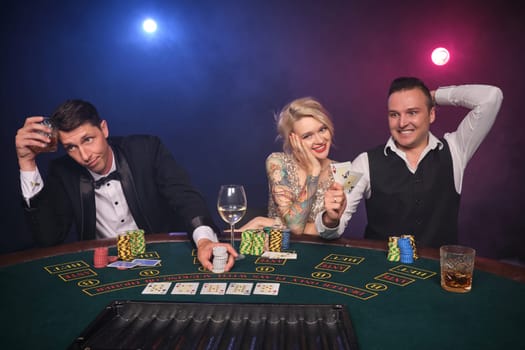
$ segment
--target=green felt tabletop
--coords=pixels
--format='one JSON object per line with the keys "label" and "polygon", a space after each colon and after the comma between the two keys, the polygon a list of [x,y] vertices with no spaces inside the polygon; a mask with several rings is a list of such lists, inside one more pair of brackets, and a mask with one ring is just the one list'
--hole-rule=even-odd
{"label": "green felt tabletop", "polygon": [[[292,243],[291,247],[298,255],[297,260],[270,261],[252,256],[237,262],[231,272],[219,274],[203,271],[193,255],[192,247],[189,242],[149,243],[146,249],[149,257],[161,259],[161,266],[123,270],[108,268],[97,269],[93,267],[93,251],[60,255],[0,268],[1,291],[0,308],[2,313],[0,344],[1,349],[65,349],[87,327],[106,306],[115,300],[234,303],[344,304],[347,308],[361,349],[483,349],[519,348],[524,345],[521,337],[525,324],[525,285],[499,276],[476,270],[471,293],[459,294],[444,291],[439,284],[439,261],[419,258],[412,264],[388,262],[384,251],[350,247],[302,243]],[[279,295],[200,295],[200,287],[206,282],[280,282]],[[200,282],[199,289],[196,295],[146,295],[141,293],[147,282]],[[115,248],[110,248],[110,254],[116,254]]]}

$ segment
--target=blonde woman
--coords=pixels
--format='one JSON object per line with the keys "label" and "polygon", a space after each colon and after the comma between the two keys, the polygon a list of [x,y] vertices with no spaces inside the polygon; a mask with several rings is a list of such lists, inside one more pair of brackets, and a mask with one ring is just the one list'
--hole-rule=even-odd
{"label": "blonde woman", "polygon": [[288,227],[293,234],[319,235],[324,238],[330,239],[337,238],[343,233],[346,223],[341,220],[342,215],[346,207],[346,196],[341,185],[334,182],[330,165],[333,161],[328,158],[334,134],[334,128],[329,113],[318,101],[310,97],[305,97],[293,101],[284,107],[277,117],[277,129],[280,137],[283,141],[283,152],[271,153],[266,160],[266,168],[269,186],[269,196],[268,217],[256,217],[241,228],[240,230],[260,228],[267,226],[282,225]]}

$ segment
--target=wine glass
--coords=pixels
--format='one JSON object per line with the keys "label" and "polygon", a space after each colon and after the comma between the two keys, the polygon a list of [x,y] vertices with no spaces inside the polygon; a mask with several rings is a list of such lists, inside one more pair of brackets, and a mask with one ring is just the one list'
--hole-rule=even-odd
{"label": "wine glass", "polygon": [[[217,205],[218,211],[221,217],[225,222],[230,224],[231,232],[231,244],[235,249],[234,242],[234,225],[242,219],[246,212],[247,204],[246,194],[242,185],[221,185],[218,196]],[[245,257],[240,253],[236,259],[239,260]]]}

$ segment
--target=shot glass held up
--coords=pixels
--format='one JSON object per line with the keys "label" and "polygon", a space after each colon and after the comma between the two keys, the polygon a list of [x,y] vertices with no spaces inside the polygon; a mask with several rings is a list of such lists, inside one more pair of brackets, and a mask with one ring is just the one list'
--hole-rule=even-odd
{"label": "shot glass held up", "polygon": [[52,123],[50,118],[43,118],[45,119],[39,123],[49,127],[52,130],[48,133],[41,131],[37,131],[41,134],[48,137],[50,141],[45,147],[30,146],[30,148],[33,152],[38,153],[49,152],[53,152],[57,151],[58,145],[58,133],[56,127]]}
{"label": "shot glass held up", "polygon": [[472,282],[475,259],[475,250],[472,248],[456,245],[449,245],[440,247],[441,287],[449,292],[464,293],[471,291],[472,286]]}

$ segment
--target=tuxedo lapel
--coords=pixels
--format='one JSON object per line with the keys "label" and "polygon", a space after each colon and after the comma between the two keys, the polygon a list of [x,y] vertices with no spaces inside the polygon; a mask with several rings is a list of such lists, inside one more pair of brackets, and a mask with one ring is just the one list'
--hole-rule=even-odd
{"label": "tuxedo lapel", "polygon": [[144,217],[142,208],[138,198],[132,173],[128,163],[124,154],[116,145],[112,145],[112,149],[115,157],[117,170],[120,174],[120,180],[123,191],[129,208],[137,226],[147,232],[151,232],[151,226],[146,218]]}
{"label": "tuxedo lapel", "polygon": [[87,174],[82,173],[80,176],[80,197],[81,225],[80,240],[90,240],[96,238],[96,211],[94,193],[92,181],[91,177]]}

